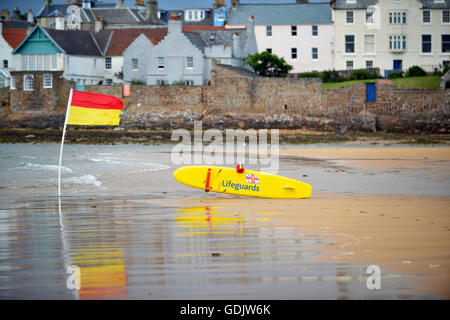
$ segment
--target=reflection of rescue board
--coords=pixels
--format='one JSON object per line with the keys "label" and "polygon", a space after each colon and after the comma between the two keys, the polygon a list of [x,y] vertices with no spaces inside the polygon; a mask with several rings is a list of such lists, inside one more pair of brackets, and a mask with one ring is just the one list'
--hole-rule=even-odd
{"label": "reflection of rescue board", "polygon": [[177,169],[174,173],[174,178],[179,182],[192,187],[204,190],[207,192],[211,191],[236,195],[266,198],[307,198],[311,196],[312,187],[306,183],[292,179],[276,175],[250,170],[244,170],[240,164],[236,168],[208,166],[188,166]]}

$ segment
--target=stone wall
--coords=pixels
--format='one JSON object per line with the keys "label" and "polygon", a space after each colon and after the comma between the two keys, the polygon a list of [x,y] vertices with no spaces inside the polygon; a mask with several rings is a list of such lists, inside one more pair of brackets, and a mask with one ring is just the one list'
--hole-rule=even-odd
{"label": "stone wall", "polygon": [[3,87],[5,88],[0,88],[0,108],[11,105],[10,104],[10,100],[9,87]]}
{"label": "stone wall", "polygon": [[[366,103],[366,87],[364,83],[333,89],[323,89],[321,80],[317,78],[262,78],[243,69],[213,64],[210,86],[158,86],[132,85],[130,97],[123,98],[123,86],[85,86],[86,91],[107,94],[123,99],[126,107],[121,117],[121,127],[139,129],[146,128],[155,129],[192,128],[194,120],[202,120],[205,127],[228,128],[307,128],[342,132],[348,130],[408,132],[450,132],[450,90],[440,89],[408,89],[381,83],[376,84],[376,103]],[[65,80],[55,81],[54,88],[48,91],[39,89],[42,85],[39,79],[41,75],[37,72],[36,90],[30,93],[21,90],[23,74],[16,73],[17,78],[16,82],[17,90],[11,90],[11,104],[14,113],[25,113],[50,110],[63,112],[67,103],[67,96],[72,83]]]}
{"label": "stone wall", "polygon": [[[10,91],[10,103],[11,111],[15,114],[43,114],[62,110],[66,107],[70,92],[70,88],[74,88],[74,82],[62,78],[62,71],[57,72],[41,71],[11,71],[11,77],[15,77],[16,85],[16,89]],[[24,91],[24,76],[29,74],[33,75],[34,79],[33,91]],[[43,78],[44,74],[52,74],[52,88],[43,88]]]}

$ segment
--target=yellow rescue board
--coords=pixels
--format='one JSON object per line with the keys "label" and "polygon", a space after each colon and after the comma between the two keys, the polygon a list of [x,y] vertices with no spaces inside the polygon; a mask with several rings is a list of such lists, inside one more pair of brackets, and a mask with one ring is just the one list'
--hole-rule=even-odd
{"label": "yellow rescue board", "polygon": [[254,197],[287,199],[294,198],[307,198],[311,196],[312,186],[306,183],[277,175],[250,170],[246,170],[242,173],[238,173],[235,168],[211,166],[187,166],[177,169],[174,173],[174,178],[181,183],[196,188],[206,190],[208,175],[209,179],[208,191],[244,196]]}

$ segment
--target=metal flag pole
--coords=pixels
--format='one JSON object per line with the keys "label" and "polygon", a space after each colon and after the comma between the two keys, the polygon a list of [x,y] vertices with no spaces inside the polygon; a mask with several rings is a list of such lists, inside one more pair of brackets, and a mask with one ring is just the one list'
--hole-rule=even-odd
{"label": "metal flag pole", "polygon": [[68,119],[69,117],[70,107],[72,99],[73,89],[71,89],[70,92],[67,108],[64,126],[63,130],[62,139],[60,150],[59,164],[58,171],[58,197],[62,196],[61,195],[61,168],[62,160],[63,148],[66,130]]}

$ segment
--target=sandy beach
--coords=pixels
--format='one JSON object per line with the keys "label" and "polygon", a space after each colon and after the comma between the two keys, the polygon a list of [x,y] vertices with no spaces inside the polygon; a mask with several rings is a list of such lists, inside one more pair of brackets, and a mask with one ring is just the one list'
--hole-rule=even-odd
{"label": "sandy beach", "polygon": [[[321,259],[348,261],[372,262],[388,268],[417,275],[426,275],[427,277],[416,281],[424,285],[423,292],[434,293],[445,299],[450,299],[450,280],[449,276],[450,256],[450,197],[435,198],[431,197],[397,197],[381,195],[362,197],[353,197],[335,198],[322,195],[323,199],[314,197],[306,202],[294,204],[301,207],[301,224],[308,228],[333,235],[336,242],[330,245],[331,252],[324,255]],[[434,174],[449,174],[450,148],[444,147],[434,147],[346,148],[310,148],[281,150],[281,154],[341,161],[348,166],[360,166],[372,169],[390,170],[394,168],[423,167],[442,168]]]}

